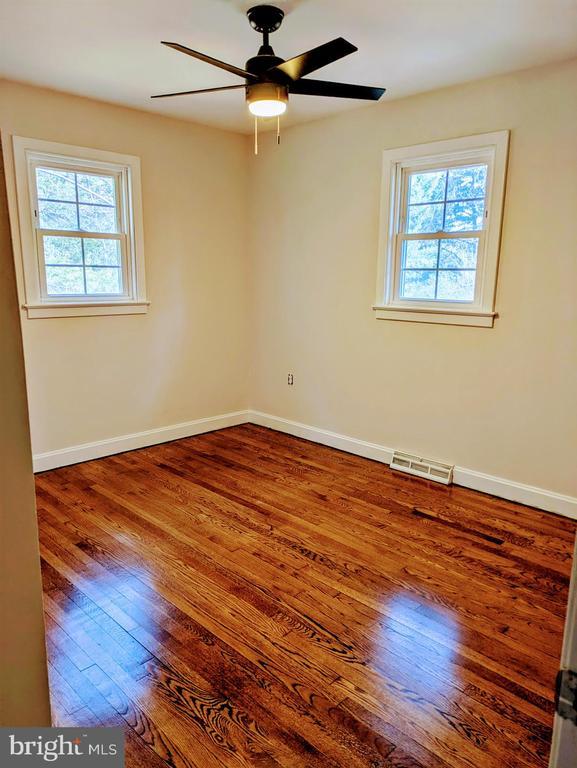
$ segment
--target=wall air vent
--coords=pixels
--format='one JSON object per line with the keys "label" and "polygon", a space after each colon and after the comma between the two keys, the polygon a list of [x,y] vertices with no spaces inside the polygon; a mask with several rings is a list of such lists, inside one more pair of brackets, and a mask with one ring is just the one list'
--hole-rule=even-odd
{"label": "wall air vent", "polygon": [[390,466],[391,469],[397,470],[420,477],[442,483],[448,485],[452,483],[454,466],[395,450],[393,456]]}

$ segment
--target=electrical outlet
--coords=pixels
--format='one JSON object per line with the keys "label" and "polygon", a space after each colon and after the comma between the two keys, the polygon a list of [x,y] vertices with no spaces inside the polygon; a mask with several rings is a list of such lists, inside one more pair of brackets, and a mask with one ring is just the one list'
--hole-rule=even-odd
{"label": "electrical outlet", "polygon": [[292,373],[288,373],[287,379],[287,383],[289,386],[293,386],[294,384],[294,377]]}

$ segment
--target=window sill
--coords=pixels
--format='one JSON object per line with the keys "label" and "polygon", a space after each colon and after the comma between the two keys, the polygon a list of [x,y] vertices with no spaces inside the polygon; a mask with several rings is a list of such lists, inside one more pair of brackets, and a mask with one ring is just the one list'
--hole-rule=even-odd
{"label": "window sill", "polygon": [[493,327],[497,313],[481,311],[468,311],[460,309],[453,310],[444,308],[443,309],[390,306],[384,306],[374,305],[373,309],[377,319],[454,325],[484,327]]}
{"label": "window sill", "polygon": [[27,304],[23,305],[29,319],[63,317],[134,314],[142,314],[147,313],[150,302],[146,301],[117,301],[113,302],[99,302],[93,303],[69,302],[57,303]]}

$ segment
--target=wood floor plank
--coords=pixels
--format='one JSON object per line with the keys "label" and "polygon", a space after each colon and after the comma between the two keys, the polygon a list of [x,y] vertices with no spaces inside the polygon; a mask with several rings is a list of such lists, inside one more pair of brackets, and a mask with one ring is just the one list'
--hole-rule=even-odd
{"label": "wood floor plank", "polygon": [[253,425],[244,425],[37,475],[37,497],[51,687],[55,722],[68,725],[121,725],[126,732],[127,766],[215,768],[546,768],[551,734],[553,686],[560,651],[575,522],[456,486],[446,487],[395,473],[380,464]]}

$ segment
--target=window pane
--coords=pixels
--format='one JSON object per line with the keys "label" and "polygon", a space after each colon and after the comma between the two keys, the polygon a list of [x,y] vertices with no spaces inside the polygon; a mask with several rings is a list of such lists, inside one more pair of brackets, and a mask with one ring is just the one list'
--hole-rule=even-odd
{"label": "window pane", "polygon": [[463,271],[455,270],[441,271],[438,274],[437,300],[449,301],[471,301],[474,299],[475,279],[476,274],[474,270]]}
{"label": "window pane", "polygon": [[409,240],[404,242],[402,269],[415,268],[437,268],[437,259],[439,244],[439,240]]}
{"label": "window pane", "polygon": [[74,173],[63,171],[56,169],[36,168],[37,194],[38,198],[47,198],[55,200],[70,201],[75,201],[76,197],[75,188]]}
{"label": "window pane", "polygon": [[116,206],[115,189],[115,181],[114,177],[108,176],[99,176],[91,174],[77,174],[78,192],[78,201],[86,203],[97,203]]}
{"label": "window pane", "polygon": [[486,186],[487,169],[487,165],[480,165],[461,168],[454,168],[449,170],[447,189],[447,199],[451,200],[469,198],[484,198]]}
{"label": "window pane", "polygon": [[409,182],[409,203],[435,202],[444,200],[445,194],[445,188],[447,171],[434,171],[432,172],[414,173],[410,175]]}
{"label": "window pane", "polygon": [[434,299],[435,295],[435,278],[436,274],[434,270],[409,270],[401,272],[401,280],[400,293],[402,298],[429,299]]}
{"label": "window pane", "polygon": [[76,205],[72,203],[62,203],[50,202],[38,200],[39,212],[39,224],[41,228],[46,229],[74,230],[78,230],[77,211]]}
{"label": "window pane", "polygon": [[115,208],[84,204],[79,205],[80,229],[90,232],[98,232],[115,233],[117,230],[116,217],[116,210]]}
{"label": "window pane", "polygon": [[479,242],[477,238],[460,238],[456,239],[444,239],[440,241],[439,268],[475,269],[477,265],[477,254]]}
{"label": "window pane", "polygon": [[48,295],[84,294],[84,288],[83,267],[68,267],[46,266],[46,275],[47,291]]}
{"label": "window pane", "polygon": [[84,238],[84,247],[85,263],[88,265],[111,266],[117,267],[121,265],[120,242],[116,240],[106,239]]}
{"label": "window pane", "polygon": [[98,268],[92,267],[86,267],[86,282],[88,294],[118,294],[122,293],[122,275],[120,268],[110,267],[102,267]]}
{"label": "window pane", "polygon": [[447,203],[445,221],[445,231],[468,231],[480,230],[483,228],[484,210],[484,200],[479,201],[466,201],[451,203]]}
{"label": "window pane", "polygon": [[408,210],[407,229],[407,233],[428,233],[440,231],[443,226],[443,203],[439,204],[410,206]]}
{"label": "window pane", "polygon": [[72,237],[44,236],[43,240],[44,248],[44,259],[46,264],[82,264],[82,246],[80,238]]}

